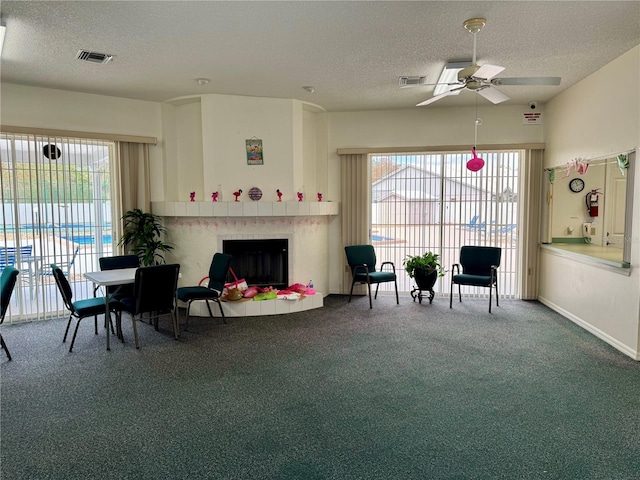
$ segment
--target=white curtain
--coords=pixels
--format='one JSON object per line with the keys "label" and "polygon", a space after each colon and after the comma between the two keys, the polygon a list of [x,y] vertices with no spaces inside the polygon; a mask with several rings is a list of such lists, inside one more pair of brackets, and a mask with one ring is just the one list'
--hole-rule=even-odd
{"label": "white curtain", "polygon": [[518,281],[520,294],[520,298],[527,300],[533,300],[538,298],[540,236],[543,228],[541,211],[544,174],[543,164],[544,156],[544,150],[525,150],[525,160],[522,165],[521,184],[520,210],[522,214],[520,225],[520,239],[521,253],[519,257],[520,265],[518,269],[520,275]]}
{"label": "white curtain", "polygon": [[[118,240],[122,234],[123,225],[121,219],[124,213],[133,209],[138,208],[145,212],[150,212],[150,186],[149,163],[149,144],[120,141],[116,143],[115,161],[112,167],[112,202],[113,234]],[[122,253],[122,248],[118,247]]]}
{"label": "white curtain", "polygon": [[[350,154],[341,156],[341,197],[342,207],[341,211],[342,223],[342,246],[370,243],[371,191],[371,183],[370,162],[367,154]],[[349,269],[343,269],[343,293],[348,293],[352,279]],[[346,266],[346,257],[343,250],[342,255]]]}

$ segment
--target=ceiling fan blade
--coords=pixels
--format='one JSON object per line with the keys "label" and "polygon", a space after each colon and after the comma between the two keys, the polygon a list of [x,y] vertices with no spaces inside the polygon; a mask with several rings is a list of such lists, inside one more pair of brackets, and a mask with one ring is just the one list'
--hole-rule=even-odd
{"label": "ceiling fan blade", "polygon": [[561,77],[512,77],[510,78],[495,78],[491,80],[491,84],[496,85],[560,85]]}
{"label": "ceiling fan blade", "polygon": [[485,65],[480,66],[478,70],[473,74],[473,77],[482,79],[489,80],[495,76],[503,71],[505,67],[498,66],[487,64],[483,64]]}
{"label": "ceiling fan blade", "polygon": [[490,87],[487,87],[476,90],[477,93],[493,103],[496,104],[503,102],[510,99],[509,97],[498,90],[494,88]]}
{"label": "ceiling fan blade", "polygon": [[457,95],[466,87],[462,86],[461,87],[451,90],[445,92],[441,94],[434,96],[429,99],[418,104],[415,106],[424,106],[433,103],[442,98],[451,95]]}

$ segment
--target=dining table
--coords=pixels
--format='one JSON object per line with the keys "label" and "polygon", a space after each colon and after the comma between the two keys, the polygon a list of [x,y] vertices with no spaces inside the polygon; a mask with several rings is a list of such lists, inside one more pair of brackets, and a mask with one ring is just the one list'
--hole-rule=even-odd
{"label": "dining table", "polygon": [[[110,301],[119,289],[108,289],[107,287],[119,287],[134,283],[137,268],[124,268],[122,269],[104,270],[92,272],[85,272],[84,277],[96,286],[105,287],[105,315],[105,319],[109,318],[110,312],[109,305]],[[107,328],[106,343],[107,350],[110,350],[110,336],[108,328],[108,321],[105,324]]]}

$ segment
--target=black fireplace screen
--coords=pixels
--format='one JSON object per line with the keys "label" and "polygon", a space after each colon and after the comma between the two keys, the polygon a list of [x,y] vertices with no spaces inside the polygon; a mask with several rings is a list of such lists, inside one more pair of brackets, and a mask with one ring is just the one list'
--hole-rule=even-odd
{"label": "black fireplace screen", "polygon": [[288,239],[252,239],[250,240],[223,240],[223,253],[232,255],[231,267],[239,278],[244,278],[249,286],[272,287],[279,289],[284,289],[289,285],[288,272]]}

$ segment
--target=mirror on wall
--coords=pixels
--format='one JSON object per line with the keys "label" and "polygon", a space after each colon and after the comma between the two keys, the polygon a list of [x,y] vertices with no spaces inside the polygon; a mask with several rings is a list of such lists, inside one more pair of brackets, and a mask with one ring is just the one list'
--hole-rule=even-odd
{"label": "mirror on wall", "polygon": [[624,267],[629,267],[630,255],[628,244],[628,238],[631,231],[633,185],[633,166],[635,159],[635,152],[627,152],[602,159],[588,161],[576,159],[564,166],[546,169],[546,192],[548,221],[543,236],[543,242],[564,250],[592,257]]}

